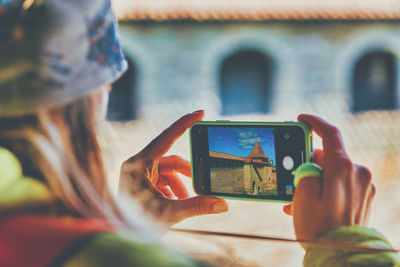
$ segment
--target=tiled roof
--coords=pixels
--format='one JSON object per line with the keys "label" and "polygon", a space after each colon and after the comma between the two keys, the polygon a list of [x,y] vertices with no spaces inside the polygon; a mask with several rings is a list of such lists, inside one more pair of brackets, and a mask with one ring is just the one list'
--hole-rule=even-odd
{"label": "tiled roof", "polygon": [[276,1],[266,0],[113,0],[114,9],[119,20],[153,20],[157,21],[180,20],[190,19],[191,20],[231,21],[238,20],[254,21],[275,20],[313,20],[317,19],[328,20],[389,20],[400,19],[400,0],[280,0]]}
{"label": "tiled roof", "polygon": [[213,151],[209,151],[209,156],[213,158],[226,159],[232,160],[243,161],[243,158],[238,156],[222,153]]}
{"label": "tiled roof", "polygon": [[268,160],[269,158],[270,157],[266,156],[259,143],[260,142],[256,142],[256,143],[253,148],[252,152],[244,159],[247,160],[245,159],[257,158],[263,158]]}

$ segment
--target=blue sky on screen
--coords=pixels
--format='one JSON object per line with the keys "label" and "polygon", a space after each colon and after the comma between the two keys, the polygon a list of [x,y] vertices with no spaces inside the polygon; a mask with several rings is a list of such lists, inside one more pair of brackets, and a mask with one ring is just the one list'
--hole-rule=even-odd
{"label": "blue sky on screen", "polygon": [[272,132],[273,128],[253,128],[231,127],[208,127],[209,150],[217,152],[229,154],[244,157],[248,156],[252,151],[254,146],[257,141],[260,143],[261,147],[266,155],[275,162],[275,154],[274,137]]}

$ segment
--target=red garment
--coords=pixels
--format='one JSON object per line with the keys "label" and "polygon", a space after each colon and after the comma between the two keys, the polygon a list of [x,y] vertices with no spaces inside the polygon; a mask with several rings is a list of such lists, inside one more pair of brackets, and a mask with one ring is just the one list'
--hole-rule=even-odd
{"label": "red garment", "polygon": [[80,218],[51,216],[29,215],[19,215],[5,218],[0,220],[0,266],[4,267],[7,266],[14,267],[28,266],[37,267],[46,266],[59,256],[64,251],[76,241],[83,237],[87,237],[100,232],[113,232],[112,228],[106,221],[93,218]]}

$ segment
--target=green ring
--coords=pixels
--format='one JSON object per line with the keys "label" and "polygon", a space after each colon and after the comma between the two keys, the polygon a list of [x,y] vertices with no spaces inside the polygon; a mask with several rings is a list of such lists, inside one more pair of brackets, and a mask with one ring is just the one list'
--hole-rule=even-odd
{"label": "green ring", "polygon": [[294,182],[293,180],[294,187],[297,187],[298,184],[302,178],[308,177],[312,177],[319,178],[321,181],[322,179],[322,175],[323,173],[322,168],[317,165],[313,163],[305,163],[301,165],[294,171]]}

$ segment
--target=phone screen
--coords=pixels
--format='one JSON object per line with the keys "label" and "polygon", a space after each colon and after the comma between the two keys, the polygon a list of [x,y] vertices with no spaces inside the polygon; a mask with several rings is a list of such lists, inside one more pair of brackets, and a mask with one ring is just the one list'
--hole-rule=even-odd
{"label": "phone screen", "polygon": [[243,198],[256,198],[276,200],[291,200],[294,193],[293,178],[293,171],[306,160],[305,151],[305,135],[301,127],[291,126],[234,126],[230,125],[218,126],[202,125],[198,130],[202,145],[197,149],[201,159],[199,163],[194,165],[194,179],[201,180],[201,191],[210,195],[231,196]]}
{"label": "phone screen", "polygon": [[[277,195],[278,192],[277,187],[276,164],[275,146],[273,129],[271,128],[208,127],[209,156],[211,193],[227,193],[257,195]],[[286,193],[293,194],[293,185],[289,183],[285,185]]]}

